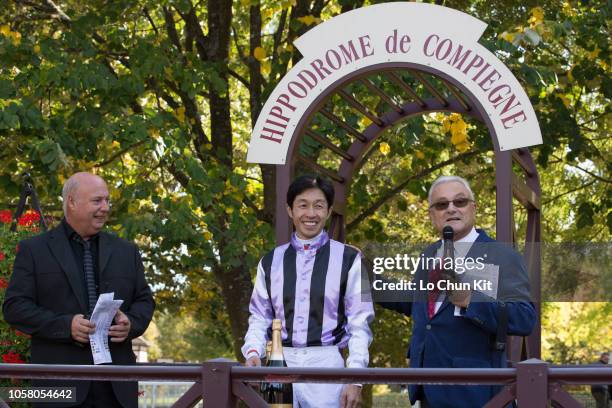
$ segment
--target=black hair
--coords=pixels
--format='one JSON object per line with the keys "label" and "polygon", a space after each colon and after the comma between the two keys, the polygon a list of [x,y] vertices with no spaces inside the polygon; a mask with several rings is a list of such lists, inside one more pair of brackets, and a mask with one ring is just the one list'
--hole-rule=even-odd
{"label": "black hair", "polygon": [[307,174],[297,177],[290,185],[287,192],[287,205],[292,208],[296,196],[311,188],[317,188],[321,190],[325,196],[328,205],[331,209],[334,201],[334,193],[335,193],[333,185],[330,181],[320,176]]}

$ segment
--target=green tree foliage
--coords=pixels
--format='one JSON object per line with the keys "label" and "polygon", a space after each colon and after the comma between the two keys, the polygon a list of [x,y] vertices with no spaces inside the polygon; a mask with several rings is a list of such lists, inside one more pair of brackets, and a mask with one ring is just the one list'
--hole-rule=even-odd
{"label": "green tree foliage", "polygon": [[159,330],[163,334],[155,340],[159,349],[159,355],[166,359],[171,359],[177,362],[202,362],[214,356],[218,357],[235,358],[232,352],[232,340],[224,324],[220,324],[213,319],[200,319],[195,315],[181,311],[177,314],[165,312],[157,313],[154,319]]}
{"label": "green tree foliage", "polygon": [[[196,1],[191,0],[59,1],[8,1],[0,11],[0,187],[6,204],[14,203],[23,170],[31,171],[47,212],[61,213],[60,192],[64,179],[75,171],[95,171],[110,182],[114,207],[110,228],[142,245],[159,306],[173,314],[186,309],[199,323],[184,323],[195,330],[217,330],[206,335],[237,355],[246,329],[253,274],[258,258],[274,244],[275,179],[273,166],[246,164],[245,159],[249,134],[264,102],[278,81],[300,57],[291,42],[311,27],[342,12],[369,4],[361,1],[284,0]],[[609,241],[612,222],[610,207],[610,125],[609,32],[610,4],[605,2],[515,1],[492,3],[463,0],[448,0],[443,5],[464,11],[490,23],[481,42],[503,59],[525,87],[540,119],[545,144],[531,149],[540,167],[544,198],[543,238],[549,241]],[[494,232],[494,160],[487,128],[460,117],[433,113],[404,123],[387,132],[373,147],[368,160],[354,181],[347,209],[348,241],[362,246],[370,242],[428,241],[435,236],[427,221],[424,200],[428,186],[438,174],[456,172],[472,179],[479,202],[479,225]],[[398,347],[395,336],[377,336],[372,355],[376,364],[402,366],[402,353],[385,358]],[[395,333],[407,333],[406,322],[384,314],[379,329]],[[353,92],[365,103],[375,103],[367,90],[356,88]],[[367,125],[357,114],[347,111],[343,116],[354,124]],[[526,215],[518,209],[515,218],[520,237]],[[323,121],[316,126],[333,136],[334,128]],[[316,156],[318,146],[311,142],[303,147]],[[349,142],[339,137],[337,142],[344,147]]]}

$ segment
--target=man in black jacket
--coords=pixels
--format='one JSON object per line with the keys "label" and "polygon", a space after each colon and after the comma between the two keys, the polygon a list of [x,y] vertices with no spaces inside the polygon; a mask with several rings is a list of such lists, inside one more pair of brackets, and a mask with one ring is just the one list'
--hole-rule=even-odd
{"label": "man in black jacket", "polygon": [[[6,292],[3,310],[5,320],[15,328],[32,336],[31,351],[31,362],[39,364],[71,364],[86,365],[94,363],[88,337],[96,328],[88,319],[100,294],[114,291],[114,298],[124,300],[109,330],[109,346],[113,364],[135,364],[135,359],[130,340],[143,334],[152,318],[154,302],[150,289],[145,280],[143,264],[138,249],[134,244],[102,231],[110,210],[109,193],[103,178],[87,173],[77,173],[67,180],[63,189],[64,218],[59,226],[48,232],[21,242],[15,261],[13,274]],[[137,407],[138,386],[136,382],[78,381],[60,380],[40,380],[34,382],[34,386],[47,387],[76,387],[76,404],[85,407]],[[45,407],[71,405],[43,403]]]}

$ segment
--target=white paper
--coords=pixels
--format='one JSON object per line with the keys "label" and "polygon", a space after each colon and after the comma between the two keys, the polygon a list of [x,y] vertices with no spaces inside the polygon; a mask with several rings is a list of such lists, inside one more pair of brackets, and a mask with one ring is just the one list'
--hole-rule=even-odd
{"label": "white paper", "polygon": [[484,264],[484,268],[481,270],[474,268],[466,271],[465,276],[462,278],[464,282],[470,282],[471,287],[474,287],[476,281],[483,280],[491,283],[485,288],[480,288],[479,291],[488,296],[496,300],[498,296],[499,272],[499,265],[491,264]]}
{"label": "white paper", "polygon": [[111,363],[112,361],[108,341],[108,332],[114,318],[124,300],[114,300],[114,292],[110,293],[105,293],[100,295],[90,319],[95,325],[95,332],[90,335],[90,342],[94,363],[97,364]]}
{"label": "white paper", "polygon": [[[479,291],[493,299],[497,299],[498,286],[499,282],[499,265],[491,264],[484,264],[484,268],[480,270],[474,268],[466,271],[464,275],[461,278],[461,282],[470,282],[470,287],[474,287],[474,282],[480,280],[485,280],[486,282],[490,282],[490,287],[484,288]],[[455,306],[454,316],[462,316],[459,307]]]}

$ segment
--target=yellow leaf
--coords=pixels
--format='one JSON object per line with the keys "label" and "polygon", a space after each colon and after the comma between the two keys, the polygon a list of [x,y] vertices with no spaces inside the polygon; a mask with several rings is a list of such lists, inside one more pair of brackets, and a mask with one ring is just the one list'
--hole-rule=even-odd
{"label": "yellow leaf", "polygon": [[230,215],[234,212],[234,208],[232,207],[226,207],[225,210],[226,214]]}
{"label": "yellow leaf", "polygon": [[38,44],[33,47],[33,52],[36,54],[40,54],[41,50],[40,44],[39,46]]}
{"label": "yellow leaf", "polygon": [[465,152],[470,149],[470,147],[469,143],[465,142],[463,143],[459,143],[461,144],[456,145],[456,149],[460,152],[462,153]]}
{"label": "yellow leaf", "polygon": [[443,121],[442,125],[442,129],[443,133],[446,133],[450,131],[451,124],[451,120],[447,118]]}
{"label": "yellow leaf", "polygon": [[571,104],[571,102],[569,98],[565,95],[558,95],[558,96],[562,101],[566,108],[570,108]]}
{"label": "yellow leaf", "polygon": [[19,45],[21,41],[21,34],[18,32],[11,32],[10,35],[12,37],[12,41],[15,46]]}
{"label": "yellow leaf", "polygon": [[388,143],[384,142],[383,142],[379,145],[379,149],[382,154],[386,156],[387,155],[390,153],[391,149]]}
{"label": "yellow leaf", "polygon": [[544,18],[544,12],[542,8],[540,7],[536,7],[531,10],[531,17],[528,21],[528,22],[532,28],[533,27],[542,23]]}
{"label": "yellow leaf", "polygon": [[208,241],[212,240],[213,236],[211,235],[213,234],[208,231],[204,232],[203,235],[204,239]]}
{"label": "yellow leaf", "polygon": [[452,123],[450,129],[452,134],[459,133],[465,133],[467,129],[467,124],[461,119],[458,120]]}
{"label": "yellow leaf", "polygon": [[311,15],[306,15],[308,16],[301,17],[297,19],[299,21],[308,26],[309,26],[317,22],[320,22],[321,20]]}
{"label": "yellow leaf", "polygon": [[511,33],[504,31],[503,33],[499,35],[499,39],[500,38],[508,42],[512,43],[514,39],[515,35]]}
{"label": "yellow leaf", "polygon": [[271,63],[267,60],[265,60],[261,62],[261,73],[264,75],[269,75],[271,71]]}
{"label": "yellow leaf", "polygon": [[573,16],[577,13],[575,11],[569,3],[570,2],[564,2],[562,5],[562,9],[564,14],[568,16]]}
{"label": "yellow leaf", "polygon": [[364,116],[359,120],[359,124],[363,127],[361,128],[366,128],[371,125],[372,122],[368,118]]}
{"label": "yellow leaf", "polygon": [[121,146],[120,142],[116,140],[115,139],[112,143],[112,147],[116,148],[120,148]]}
{"label": "yellow leaf", "polygon": [[264,48],[260,47],[256,47],[254,51],[253,52],[253,56],[259,61],[261,61],[265,59],[266,57],[266,52]]}
{"label": "yellow leaf", "polygon": [[591,60],[592,60],[596,59],[599,54],[601,50],[596,46],[594,50],[586,53],[587,58]]}
{"label": "yellow leaf", "polygon": [[185,108],[184,106],[180,106],[180,107],[176,109],[176,111],[174,115],[177,119],[179,122],[184,123],[185,121]]}
{"label": "yellow leaf", "polygon": [[451,138],[451,143],[456,146],[466,142],[467,140],[467,134],[464,132],[453,132]]}
{"label": "yellow leaf", "polygon": [[0,34],[1,34],[6,37],[7,37],[10,35],[11,31],[9,26],[7,25],[4,25],[0,26]]}
{"label": "yellow leaf", "polygon": [[425,154],[421,151],[420,150],[415,152],[415,156],[420,159],[424,159],[425,158]]}

